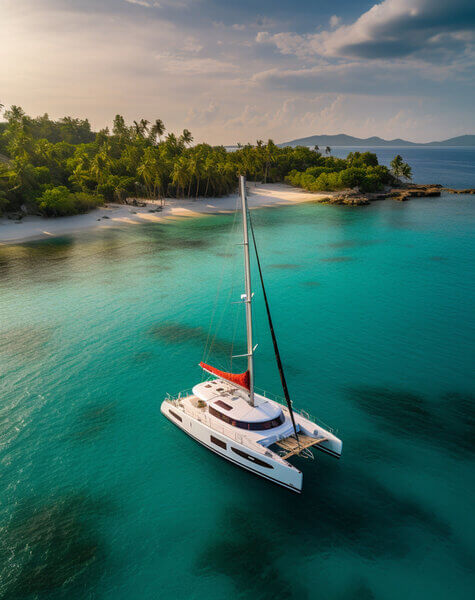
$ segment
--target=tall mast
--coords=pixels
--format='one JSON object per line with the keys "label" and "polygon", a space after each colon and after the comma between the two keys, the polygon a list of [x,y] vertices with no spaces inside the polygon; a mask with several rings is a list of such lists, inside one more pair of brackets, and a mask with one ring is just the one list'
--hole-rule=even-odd
{"label": "tall mast", "polygon": [[245,186],[245,177],[240,175],[240,187],[242,208],[243,226],[244,270],[245,268],[245,295],[244,299],[246,310],[247,353],[248,362],[249,382],[250,391],[249,394],[249,404],[254,407],[254,375],[253,352],[252,329],[252,296],[251,287],[250,264],[248,228],[247,200]]}

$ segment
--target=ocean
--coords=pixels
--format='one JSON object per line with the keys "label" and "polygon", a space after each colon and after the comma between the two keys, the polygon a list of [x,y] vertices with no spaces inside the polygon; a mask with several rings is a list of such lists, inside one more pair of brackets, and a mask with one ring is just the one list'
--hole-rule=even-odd
{"label": "ocean", "polygon": [[417,183],[436,184],[461,189],[475,187],[475,147],[433,147],[335,147],[331,149],[331,154],[340,158],[346,158],[349,152],[357,151],[362,152],[368,151],[376,153],[380,163],[388,166],[395,155],[399,154],[411,165],[413,174],[413,181]]}
{"label": "ocean", "polygon": [[[467,195],[446,195],[401,203],[390,200],[354,208],[309,203],[251,211],[289,388],[295,403],[336,428],[344,443],[341,461],[316,452],[315,460],[294,459],[304,474],[304,492],[297,496],[239,469],[207,451],[163,418],[158,408],[166,393],[188,388],[203,379],[197,363],[204,358],[219,367],[241,370],[239,358],[231,365],[227,357],[244,347],[244,315],[238,301],[243,290],[240,223],[235,215],[215,215],[163,224],[125,226],[0,248],[0,466],[0,599],[197,599],[291,599],[466,600],[474,590],[475,514],[473,510],[475,431],[474,198]],[[473,150],[425,150],[426,155],[404,149],[403,157],[411,163],[417,180],[457,187],[474,187]],[[256,381],[260,388],[280,392],[260,291],[255,294]],[[381,151],[381,160],[398,153]]]}

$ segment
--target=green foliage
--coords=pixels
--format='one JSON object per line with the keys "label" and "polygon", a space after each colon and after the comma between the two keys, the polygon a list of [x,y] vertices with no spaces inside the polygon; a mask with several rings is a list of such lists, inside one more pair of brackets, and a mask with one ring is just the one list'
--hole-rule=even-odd
{"label": "green foliage", "polygon": [[390,164],[391,170],[395,177],[399,179],[399,178],[403,178],[408,180],[412,180],[412,170],[409,164],[404,162],[401,155],[396,155]]}
{"label": "green foliage", "polygon": [[[225,196],[237,188],[238,174],[244,174],[249,180],[267,182],[285,181],[310,190],[333,190],[356,186],[371,192],[394,180],[387,168],[379,165],[375,154],[355,152],[342,159],[331,156],[328,147],[324,156],[319,150],[303,146],[279,148],[270,140],[240,146],[230,153],[222,146],[203,144],[193,145],[192,133],[186,129],[178,136],[169,131],[164,138],[165,126],[159,118],[152,123],[145,119],[136,120],[130,126],[120,114],[114,117],[111,133],[107,127],[94,135],[88,121],[66,117],[54,122],[46,115],[31,119],[19,106],[13,106],[3,114],[7,122],[0,124],[0,205],[4,211],[17,210],[24,204],[47,215],[72,214],[86,210],[104,201],[124,201],[128,196],[163,200],[167,197]],[[410,177],[410,166],[398,166],[399,176]]]}
{"label": "green foliage", "polygon": [[357,151],[348,154],[347,159],[348,163],[353,167],[357,167],[378,166],[378,161],[376,153],[367,152],[361,153]]}
{"label": "green foliage", "polygon": [[387,167],[379,165],[376,154],[368,152],[355,152],[349,154],[346,159],[337,159],[331,156],[322,157],[318,166],[308,168],[304,171],[292,170],[285,179],[290,184],[312,191],[333,191],[357,187],[363,192],[372,192],[380,190],[386,185],[394,183],[394,179]]}
{"label": "green foliage", "polygon": [[103,200],[102,196],[96,194],[94,195],[83,192],[72,193],[64,186],[59,186],[45,190],[41,196],[37,199],[39,212],[45,216],[64,216],[77,214],[86,212],[102,204]]}

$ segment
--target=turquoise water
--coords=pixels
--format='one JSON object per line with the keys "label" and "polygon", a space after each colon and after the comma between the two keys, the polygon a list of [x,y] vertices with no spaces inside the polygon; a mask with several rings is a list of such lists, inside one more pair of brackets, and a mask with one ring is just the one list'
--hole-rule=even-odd
{"label": "turquoise water", "polygon": [[[0,357],[1,389],[0,414],[0,598],[136,599],[371,599],[466,599],[473,588],[475,514],[473,510],[475,430],[473,363],[474,353],[473,196],[449,196],[401,203],[383,201],[361,209],[306,204],[252,212],[289,387],[296,403],[337,428],[345,444],[340,462],[321,454],[314,462],[295,459],[304,472],[304,493],[299,497],[236,468],[196,444],[160,415],[159,405],[166,392],[176,392],[202,380],[199,367],[212,318],[216,335],[209,358],[216,366],[231,367],[226,356],[243,346],[241,306],[229,303],[241,294],[240,224],[231,215],[211,216],[161,225],[130,226],[0,249],[1,323]],[[260,296],[256,293],[257,382],[262,388],[280,391]]]}

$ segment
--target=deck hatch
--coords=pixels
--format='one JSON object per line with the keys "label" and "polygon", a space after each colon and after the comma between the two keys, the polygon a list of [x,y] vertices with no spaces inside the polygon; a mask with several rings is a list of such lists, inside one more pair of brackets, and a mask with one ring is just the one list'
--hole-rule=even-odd
{"label": "deck hatch", "polygon": [[232,410],[232,406],[231,406],[223,401],[221,400],[219,400],[214,403],[214,404],[226,410]]}

